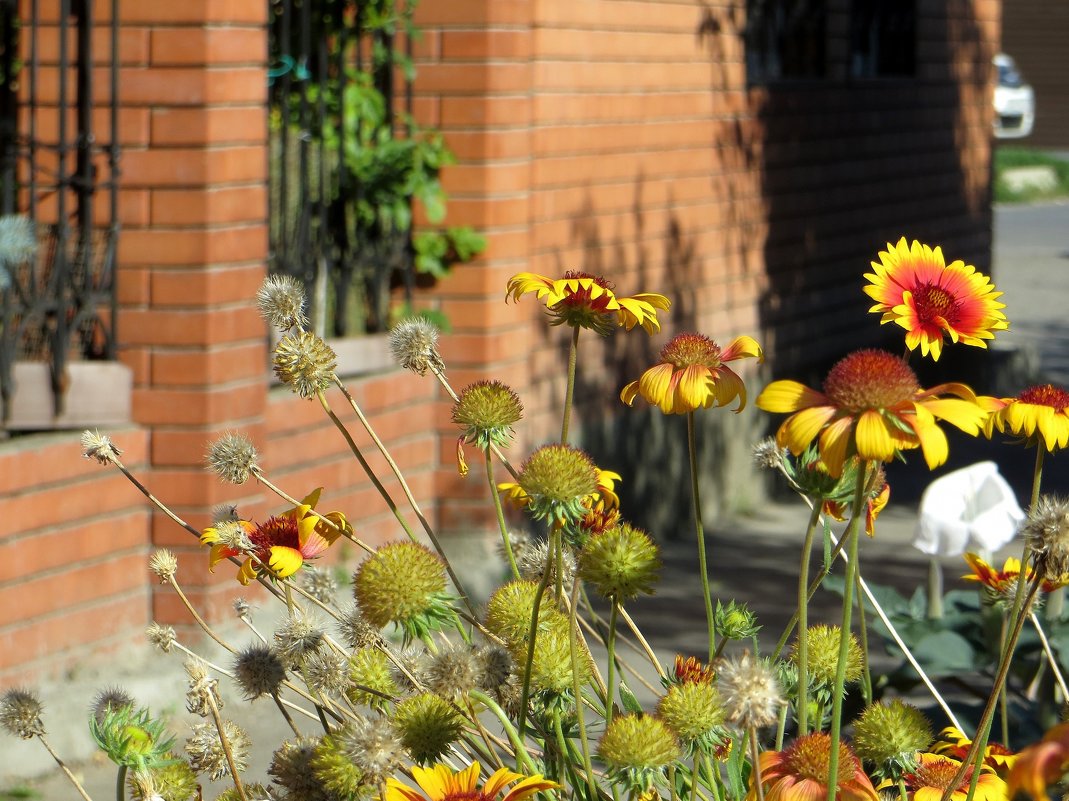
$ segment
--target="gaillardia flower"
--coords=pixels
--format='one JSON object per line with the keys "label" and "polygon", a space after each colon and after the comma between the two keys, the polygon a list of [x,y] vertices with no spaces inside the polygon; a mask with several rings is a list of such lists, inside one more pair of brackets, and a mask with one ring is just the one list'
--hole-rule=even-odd
{"label": "gaillardia flower", "polygon": [[[759,780],[765,788],[765,797],[779,801],[823,801],[828,795],[828,777],[830,765],[831,739],[827,733],[815,732],[798,738],[783,751],[767,751],[759,755]],[[845,743],[840,743],[836,784],[837,790],[836,797],[842,801],[878,801],[879,796],[862,768],[860,761]],[[756,785],[753,781],[746,801],[752,801],[757,797]]]}
{"label": "gaillardia flower", "polygon": [[816,438],[820,456],[832,476],[840,476],[847,459],[854,455],[865,461],[890,462],[900,450],[920,448],[930,469],[943,465],[948,455],[947,439],[935,421],[941,418],[973,436],[980,432],[987,415],[971,389],[963,384],[947,383],[928,389],[921,389],[914,373],[902,359],[885,351],[868,349],[853,352],[834,365],[825,380],[823,394],[792,380],[774,381],[766,387],[756,401],[759,408],[772,413],[792,413],[777,431],[777,441],[797,456]]}
{"label": "gaillardia flower", "polygon": [[[985,593],[991,601],[1005,601],[1013,599],[1021,572],[1021,561],[1014,557],[1007,557],[1001,570],[995,568],[975,553],[965,553],[964,558],[973,572],[962,576],[965,580],[978,582],[983,586]],[[1030,565],[1025,572],[1026,583],[1031,583],[1035,572]],[[1056,587],[1045,583],[1042,589],[1049,592]]]}
{"label": "gaillardia flower", "polygon": [[305,561],[319,556],[345,531],[352,531],[343,513],[335,511],[321,516],[313,511],[322,489],[317,488],[292,509],[257,525],[247,520],[225,521],[203,530],[200,539],[202,544],[211,545],[209,565],[212,572],[219,562],[246,553],[242,548],[235,547],[233,534],[242,535],[248,545],[246,558],[239,569],[237,578],[244,586],[252,582],[263,569],[277,578],[286,578],[297,572]]}
{"label": "gaillardia flower", "polygon": [[1069,391],[1052,384],[1031,386],[1013,398],[981,398],[981,402],[991,413],[986,426],[986,432],[989,438],[996,427],[999,432],[1009,432],[1025,438],[1027,444],[1032,445],[1041,440],[1048,451],[1053,453],[1069,444]]}
{"label": "gaillardia flower", "polygon": [[[911,801],[940,801],[944,792],[952,788],[951,801],[963,801],[967,798],[973,772],[971,765],[966,771],[957,786],[952,785],[953,778],[961,765],[960,761],[946,756],[929,753],[921,753],[918,757],[918,765],[916,770],[903,776]],[[1008,801],[1007,786],[992,770],[983,764],[978,778],[976,791],[973,797],[976,801]]]}
{"label": "gaillardia flower", "polygon": [[535,292],[538,299],[544,299],[553,325],[566,325],[577,328],[587,328],[606,336],[616,324],[630,330],[638,324],[651,335],[660,329],[656,311],[669,309],[670,301],[664,296],[653,293],[640,293],[633,296],[615,295],[612,284],[603,278],[576,271],[567,271],[563,278],[556,280],[532,273],[525,272],[514,275],[507,283],[506,296],[517,302],[524,293]]}
{"label": "gaillardia flower", "polygon": [[863,289],[876,303],[868,311],[882,312],[881,323],[894,322],[906,330],[906,345],[911,350],[920,347],[922,355],[931,354],[934,361],[939,359],[945,334],[951,341],[986,348],[985,340],[994,338],[994,331],[1008,329],[1008,322],[1000,310],[1006,306],[997,300],[1001,295],[987,277],[959,259],[946,266],[940,247],[933,249],[915,240],[909,245],[903,236],[897,244],[879,253],[880,263],[871,262],[874,272],[864,275],[871,283]]}
{"label": "gaillardia flower", "polygon": [[1047,788],[1060,780],[1069,768],[1069,723],[1061,723],[1048,730],[1040,742],[1031,745],[1021,751],[1015,764],[1011,767],[1008,778],[1008,797],[1012,799],[1020,792],[1026,793],[1036,801],[1045,801],[1049,798]]}
{"label": "gaillardia flower", "polygon": [[446,766],[439,764],[430,768],[412,767],[412,775],[423,792],[419,792],[392,778],[387,778],[383,801],[495,801],[503,789],[511,783],[519,780],[500,801],[522,801],[539,792],[557,789],[559,785],[537,774],[527,777],[504,768],[496,770],[480,788],[478,782],[481,767],[478,762],[474,762],[462,771],[455,772]]}
{"label": "gaillardia flower", "polygon": [[[937,740],[930,750],[933,753],[948,756],[961,761],[966,755],[973,742],[961,730],[953,726],[948,726],[939,733]],[[1018,758],[1018,754],[998,742],[989,741],[985,747],[984,758],[984,764],[992,770],[1001,778],[1005,779]]]}
{"label": "gaillardia flower", "polygon": [[681,414],[716,405],[725,406],[738,399],[740,403],[734,411],[740,412],[746,405],[746,390],[742,379],[724,363],[743,358],[754,357],[763,362],[763,352],[755,340],[747,336],[738,336],[724,350],[709,338],[697,333],[685,333],[676,336],[663,347],[657,364],[646,371],[639,379],[625,386],[620,395],[622,401],[631,406],[639,394],[652,405],[656,405],[664,414]]}

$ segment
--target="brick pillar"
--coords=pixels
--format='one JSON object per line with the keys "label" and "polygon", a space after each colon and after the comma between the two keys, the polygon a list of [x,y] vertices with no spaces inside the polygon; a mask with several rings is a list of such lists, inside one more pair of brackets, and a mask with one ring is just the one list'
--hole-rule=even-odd
{"label": "brick pillar", "polygon": [[[120,359],[134,370],[134,417],[151,431],[149,486],[174,511],[197,528],[207,524],[210,505],[238,501],[245,512],[263,499],[254,484],[238,488],[225,484],[203,468],[207,443],[228,429],[246,431],[261,444],[267,390],[266,333],[252,299],[264,275],[267,253],[266,24],[268,5],[264,0],[184,0],[176,3],[123,3],[122,35],[143,44],[137,59],[124,61],[120,85],[124,114],[144,124],[142,137],[126,143],[122,158],[123,187],[146,204],[146,218],[126,225],[119,243]],[[189,533],[157,512],[152,525],[153,544],[174,549],[180,556],[179,577],[197,607],[211,610],[213,598],[234,578],[229,567],[213,578],[207,573],[205,551]],[[154,596],[153,616],[164,623],[192,623],[173,592],[166,588]]]}
{"label": "brick pillar", "polygon": [[[447,314],[453,330],[441,340],[450,380],[458,392],[474,380],[493,377],[507,383],[527,402],[530,376],[524,344],[532,334],[530,310],[504,304],[505,286],[509,276],[528,268],[530,206],[533,18],[534,4],[510,0],[478,0],[474,2],[425,3],[419,7],[415,20],[425,33],[417,45],[416,113],[422,123],[439,126],[458,163],[444,170],[444,184],[450,196],[447,224],[469,224],[488,238],[488,249],[474,263],[459,266],[438,286],[441,310]],[[445,532],[487,523],[491,514],[482,464],[476,453],[469,478],[460,479],[455,468],[456,427],[449,423],[448,403],[435,418],[441,422],[443,468],[440,472],[436,493],[441,503],[440,528]],[[512,460],[522,459],[522,442],[509,451]],[[500,481],[508,476],[498,467]]]}

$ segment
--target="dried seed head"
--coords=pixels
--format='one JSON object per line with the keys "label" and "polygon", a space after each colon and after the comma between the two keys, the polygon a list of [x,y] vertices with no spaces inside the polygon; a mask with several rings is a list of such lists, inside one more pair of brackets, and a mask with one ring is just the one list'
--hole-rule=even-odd
{"label": "dried seed head", "polygon": [[251,440],[244,433],[228,432],[210,444],[206,459],[209,470],[224,480],[234,484],[243,484],[248,480],[252,472],[259,469],[259,456]]}
{"label": "dried seed head", "polygon": [[456,647],[447,647],[429,656],[423,676],[424,682],[430,691],[446,698],[457,698],[466,696],[470,690],[480,688],[481,669],[476,652],[469,646],[461,645]]}
{"label": "dried seed head", "polygon": [[7,691],[0,699],[0,725],[13,735],[25,739],[31,739],[36,736],[45,735],[45,730],[41,716],[43,705],[37,696],[29,690],[18,688],[14,688]]}
{"label": "dried seed head", "polygon": [[[557,561],[547,540],[541,540],[536,543],[530,542],[513,552],[521,578],[540,583],[549,562],[551,586],[556,586]],[[564,547],[561,553],[562,574],[560,580],[565,593],[570,594],[577,568],[576,556],[570,548]]]}
{"label": "dried seed head", "polygon": [[166,549],[159,549],[152,554],[149,561],[149,568],[159,579],[162,584],[168,584],[174,577],[177,571],[178,565],[178,560],[174,553]]}
{"label": "dried seed head", "polygon": [[250,534],[256,528],[250,522],[239,520],[219,522],[214,528],[219,544],[240,552],[248,552],[254,549]]}
{"label": "dried seed head", "polygon": [[103,465],[117,462],[122,452],[112,442],[109,437],[96,431],[85,430],[81,436],[81,443],[83,454],[86,458],[94,459],[99,463]]}
{"label": "dried seed head", "polygon": [[278,651],[279,656],[285,665],[294,666],[299,664],[303,660],[317,653],[323,642],[324,630],[312,619],[300,614],[296,614],[283,622],[275,633],[274,638]]}
{"label": "dried seed head", "polygon": [[287,385],[302,398],[310,399],[328,388],[334,380],[337,359],[336,354],[324,340],[314,333],[302,331],[296,334],[288,334],[281,339],[275,349],[273,357],[274,372],[282,383]]}
{"label": "dried seed head", "polygon": [[341,695],[347,690],[350,684],[348,669],[348,661],[334,651],[328,651],[315,654],[305,661],[305,672],[311,689],[317,692],[333,695]]}
{"label": "dried seed head", "polygon": [[1022,533],[1032,550],[1034,563],[1038,571],[1044,579],[1056,585],[1069,583],[1069,499],[1042,495],[1022,526]]}
{"label": "dried seed head", "polygon": [[274,695],[286,677],[286,670],[276,650],[265,644],[255,643],[240,651],[237,655],[234,664],[234,673],[247,701],[265,695]]}
{"label": "dried seed head", "polygon": [[248,617],[250,612],[250,605],[245,597],[238,597],[233,602],[233,608],[238,618],[241,619]]}
{"label": "dried seed head", "polygon": [[393,775],[404,759],[404,750],[401,741],[390,720],[384,717],[374,719],[360,718],[352,722],[349,727],[341,732],[338,739],[342,751],[361,771],[368,782],[377,785]]}
{"label": "dried seed head", "polygon": [[322,795],[306,794],[299,796],[301,800],[310,798],[334,801],[358,801],[372,797],[373,788],[367,785],[362,773],[344,754],[341,749],[337,732],[323,736],[315,747],[311,763],[312,772],[322,788]]}
{"label": "dried seed head", "polygon": [[175,759],[168,764],[158,766],[146,771],[133,770],[129,772],[128,788],[134,801],[189,801],[197,794],[199,787],[196,775],[185,760]]}
{"label": "dried seed head", "polygon": [[239,517],[238,510],[235,504],[223,503],[212,506],[211,515],[212,525],[218,527],[221,523],[238,521]]}
{"label": "dried seed head", "polygon": [[[220,734],[213,721],[194,725],[185,746],[190,766],[195,772],[207,774],[210,780],[215,781],[230,774],[230,767],[220,739]],[[246,732],[232,721],[223,719],[222,733],[227,739],[236,769],[240,772],[246,768],[251,742]]]}
{"label": "dried seed head", "polygon": [[755,464],[761,467],[772,469],[778,469],[782,466],[789,451],[785,448],[780,447],[776,442],[775,437],[767,437],[754,446],[752,452]]}
{"label": "dried seed head", "polygon": [[400,736],[401,742],[416,763],[423,765],[439,760],[460,736],[462,728],[462,719],[454,707],[440,696],[430,693],[423,693],[405,699],[397,704],[393,717],[393,724]]}
{"label": "dried seed head", "polygon": [[177,639],[175,631],[173,627],[160,625],[154,622],[146,628],[146,635],[150,643],[165,653],[169,652]]}
{"label": "dried seed head", "polygon": [[397,657],[397,661],[390,660],[389,665],[390,675],[395,685],[400,691],[407,692],[421,691],[423,689],[424,677],[428,659],[428,654],[424,651],[411,646],[402,651]]}
{"label": "dried seed head", "polygon": [[188,688],[186,696],[186,707],[189,712],[203,717],[207,717],[212,714],[213,704],[216,711],[224,705],[218,693],[218,680],[211,677],[202,663],[196,660],[188,660],[184,666],[189,678]]}
{"label": "dried seed head", "polygon": [[739,728],[746,730],[761,728],[774,722],[784,701],[779,683],[773,671],[764,661],[752,657],[747,651],[739,656],[716,663],[717,685],[722,698],[728,721]]}
{"label": "dried seed head", "polygon": [[273,274],[266,277],[256,294],[256,303],[261,315],[268,324],[284,333],[289,331],[292,327],[305,327],[309,323],[304,313],[305,297],[303,286],[292,276],[281,274]]}
{"label": "dried seed head", "polygon": [[111,687],[103,690],[98,694],[91,708],[92,714],[98,724],[102,724],[107,712],[127,708],[132,709],[136,704],[135,700],[124,690],[118,687]]}
{"label": "dried seed head", "polygon": [[305,565],[297,575],[298,585],[313,597],[325,604],[332,603],[338,588],[338,582],[330,570],[309,565]]}
{"label": "dried seed head", "polygon": [[274,753],[267,772],[274,778],[274,782],[287,790],[283,798],[305,801],[328,801],[331,797],[326,792],[314,774],[313,763],[318,740],[304,737],[285,742]]}
{"label": "dried seed head", "polygon": [[479,666],[479,687],[489,692],[495,692],[512,678],[514,673],[514,661],[507,650],[499,646],[491,644],[479,648],[476,653]]}
{"label": "dried seed head", "polygon": [[415,317],[400,321],[389,333],[389,343],[394,359],[403,369],[410,370],[423,377],[429,369],[439,372],[444,372],[445,366],[437,350],[439,330],[434,324],[421,317]]}
{"label": "dried seed head", "polygon": [[354,603],[344,611],[338,625],[343,639],[354,650],[369,646],[377,645],[381,640],[379,632],[370,625],[357,604]]}

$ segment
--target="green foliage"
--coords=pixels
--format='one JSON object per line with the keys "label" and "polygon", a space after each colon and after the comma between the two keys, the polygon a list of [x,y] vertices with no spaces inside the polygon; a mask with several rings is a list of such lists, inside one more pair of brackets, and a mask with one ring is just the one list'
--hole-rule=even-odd
{"label": "green foliage", "polygon": [[[1002,146],[996,148],[993,159],[994,179],[993,193],[995,201],[1008,203],[1019,202],[1031,202],[1069,195],[1069,161],[1044,152],[1027,148]],[[1055,173],[1056,185],[1051,191],[1032,187],[1020,189],[1012,188],[1005,178],[1005,171],[1019,167],[1050,167]]]}

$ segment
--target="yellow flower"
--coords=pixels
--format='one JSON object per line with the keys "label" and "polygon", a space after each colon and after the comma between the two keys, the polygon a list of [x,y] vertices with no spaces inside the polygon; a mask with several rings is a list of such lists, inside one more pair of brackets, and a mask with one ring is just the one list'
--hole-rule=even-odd
{"label": "yellow flower", "polygon": [[902,450],[920,448],[930,470],[943,464],[948,456],[947,438],[935,421],[941,419],[974,436],[981,430],[988,412],[979,406],[974,392],[964,384],[946,383],[926,390],[921,388],[914,373],[901,358],[881,350],[859,350],[845,357],[829,371],[822,393],[790,380],[775,381],[766,387],[756,401],[758,408],[775,413],[792,413],[777,431],[777,442],[798,456],[814,439],[818,439],[819,455],[832,476],[840,476],[847,458],[856,454],[861,460],[889,462]]}
{"label": "yellow flower", "polygon": [[[200,539],[202,544],[210,545],[209,566],[212,571],[220,561],[246,554],[246,558],[238,570],[237,580],[244,585],[250,584],[263,568],[276,578],[285,578],[297,572],[305,561],[317,557],[338,538],[341,532],[352,530],[344,515],[337,511],[321,516],[332,522],[333,527],[313,511],[322,490],[317,488],[292,509],[258,525],[246,520],[225,522],[203,529]],[[239,547],[234,535],[244,538],[244,547]]]}
{"label": "yellow flower", "polygon": [[872,283],[863,289],[877,303],[868,310],[882,313],[881,323],[893,322],[906,329],[906,345],[911,350],[920,347],[922,355],[931,354],[934,361],[939,359],[945,334],[951,341],[986,348],[985,339],[994,339],[994,331],[1008,329],[1008,322],[1001,310],[1005,305],[996,299],[1003,294],[996,291],[989,278],[959,259],[946,266],[940,247],[934,249],[915,240],[909,245],[903,236],[896,244],[879,253],[880,263],[870,262],[875,272],[864,276]]}
{"label": "yellow flower", "polygon": [[603,335],[609,333],[615,324],[630,330],[639,324],[649,335],[661,330],[656,311],[669,309],[670,301],[664,296],[653,293],[641,293],[631,296],[615,295],[612,284],[603,278],[576,271],[567,271],[562,279],[554,279],[528,272],[516,274],[508,281],[506,299],[517,301],[523,294],[534,292],[539,300],[544,300],[555,325],[566,325],[594,330]]}
{"label": "yellow flower", "polygon": [[[765,797],[779,801],[824,801],[828,794],[828,779],[831,744],[830,736],[822,732],[815,732],[798,738],[783,751],[767,751],[759,755],[760,781],[765,787]],[[878,801],[878,795],[867,775],[863,771],[860,761],[845,743],[840,743],[837,777],[837,798],[841,801]],[[752,782],[747,801],[756,799],[756,784]]]}
{"label": "yellow flower", "polygon": [[620,395],[622,401],[631,406],[638,395],[667,414],[681,414],[716,405],[725,406],[739,398],[739,406],[733,411],[740,412],[746,404],[745,385],[739,376],[723,363],[741,358],[754,357],[763,362],[763,352],[755,340],[747,336],[739,336],[723,350],[712,340],[700,334],[685,333],[676,336],[663,347],[659,359],[659,363],[645,372],[640,379],[625,386]]}
{"label": "yellow flower", "polygon": [[[941,731],[936,742],[930,750],[934,753],[948,756],[960,761],[964,758],[973,741],[966,737],[962,731],[952,726],[948,726]],[[990,741],[985,748],[984,764],[990,768],[1001,778],[1005,780],[1008,774],[1018,759],[1018,755],[999,743]],[[1019,567],[1019,561],[1011,558],[1003,570],[1007,570],[1012,561]],[[966,580],[977,576],[965,576]]]}
{"label": "yellow flower", "polygon": [[[939,801],[945,791],[951,787],[951,781],[961,765],[960,761],[947,756],[928,753],[919,753],[917,770],[903,776],[909,795],[910,801]],[[1001,779],[987,766],[982,765],[973,801],[1009,801],[1006,783]],[[961,780],[950,795],[950,801],[966,801],[973,771],[971,765],[965,772]]]}
{"label": "yellow flower", "polygon": [[1037,801],[1047,801],[1048,797],[1047,788],[1059,780],[1069,768],[1069,723],[1062,723],[1050,729],[1040,741],[1022,750],[1017,760],[1010,770],[1008,780],[1008,796],[1013,799],[1019,791],[1027,794]]}
{"label": "yellow flower", "polygon": [[392,778],[387,779],[382,801],[494,801],[505,787],[518,779],[522,779],[507,792],[501,801],[521,801],[539,792],[557,789],[561,786],[536,774],[526,778],[503,767],[499,769],[478,789],[478,780],[481,768],[478,762],[474,762],[467,768],[456,773],[446,766],[439,764],[429,768],[413,766],[412,775],[423,792],[419,792]]}
{"label": "yellow flower", "polygon": [[1001,432],[1010,432],[1024,437],[1033,445],[1041,438],[1047,450],[1052,453],[1069,444],[1069,392],[1062,388],[1051,384],[1030,387],[1014,398],[996,398],[984,397],[979,400],[991,413],[986,426],[986,433],[989,438],[996,427]]}

